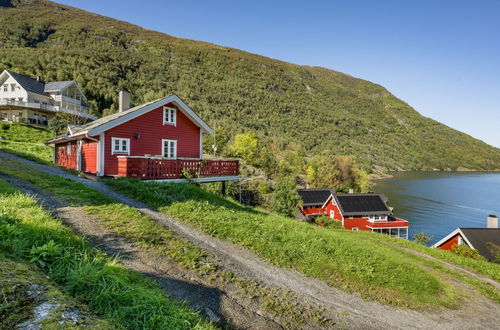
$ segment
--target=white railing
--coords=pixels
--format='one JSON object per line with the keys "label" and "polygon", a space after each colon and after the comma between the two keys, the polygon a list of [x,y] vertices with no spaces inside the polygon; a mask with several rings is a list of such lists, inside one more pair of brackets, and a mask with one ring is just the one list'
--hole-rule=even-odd
{"label": "white railing", "polygon": [[75,115],[81,116],[90,119],[95,120],[96,118],[95,116],[91,115],[87,112],[88,108],[86,107],[82,107],[82,110],[77,110],[65,107],[49,105],[41,103],[36,103],[28,102],[13,100],[0,100],[0,106],[4,105],[8,105],[27,108],[44,110],[54,112],[62,112]]}

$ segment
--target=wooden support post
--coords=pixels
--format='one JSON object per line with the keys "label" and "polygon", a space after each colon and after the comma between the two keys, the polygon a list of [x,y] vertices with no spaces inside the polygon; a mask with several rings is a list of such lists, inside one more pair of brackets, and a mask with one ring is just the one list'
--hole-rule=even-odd
{"label": "wooden support post", "polygon": [[221,194],[224,196],[226,196],[226,181],[222,181]]}

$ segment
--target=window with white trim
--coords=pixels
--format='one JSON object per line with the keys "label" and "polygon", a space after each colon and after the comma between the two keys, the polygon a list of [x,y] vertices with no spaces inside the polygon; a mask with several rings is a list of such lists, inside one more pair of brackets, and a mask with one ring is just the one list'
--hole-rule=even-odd
{"label": "window with white trim", "polygon": [[118,138],[112,137],[112,154],[130,154],[130,139],[128,138]]}
{"label": "window with white trim", "polygon": [[176,159],[177,157],[177,142],[178,141],[174,140],[163,139],[162,142],[162,156],[168,159]]}
{"label": "window with white trim", "polygon": [[458,236],[458,245],[463,245],[464,244],[463,239],[461,236]]}
{"label": "window with white trim", "polygon": [[16,87],[16,85],[17,84],[13,83],[11,85],[11,91],[14,92]]}
{"label": "window with white trim", "polygon": [[3,91],[6,92],[8,91],[8,84],[4,84],[3,87]]}
{"label": "window with white trim", "polygon": [[176,125],[176,110],[177,109],[164,106],[163,109],[163,124],[174,125]]}
{"label": "window with white trim", "polygon": [[359,230],[358,227],[354,227],[353,226],[352,231],[358,231]]}
{"label": "window with white trim", "polygon": [[331,210],[330,213],[330,218],[334,218],[335,216],[335,214],[334,210]]}

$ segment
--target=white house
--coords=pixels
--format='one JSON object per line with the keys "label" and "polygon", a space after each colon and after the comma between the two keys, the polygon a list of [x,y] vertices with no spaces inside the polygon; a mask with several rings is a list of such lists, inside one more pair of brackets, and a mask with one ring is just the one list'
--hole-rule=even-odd
{"label": "white house", "polygon": [[40,125],[47,125],[51,117],[58,112],[62,112],[70,114],[79,122],[83,123],[90,120],[96,120],[95,116],[89,114],[90,107],[87,103],[87,99],[75,81],[66,81],[46,82],[13,72],[5,69],[0,75],[0,121],[17,122],[21,122]]}

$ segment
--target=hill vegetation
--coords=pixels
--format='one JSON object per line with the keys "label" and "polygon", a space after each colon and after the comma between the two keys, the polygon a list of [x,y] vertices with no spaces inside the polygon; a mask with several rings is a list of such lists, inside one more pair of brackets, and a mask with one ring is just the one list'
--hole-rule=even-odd
{"label": "hill vegetation", "polygon": [[[285,162],[289,152],[302,155],[305,163],[295,174],[306,176],[306,170],[314,175],[316,165],[337,162],[337,156],[352,156],[357,166],[369,172],[375,169],[456,169],[460,167],[483,170],[500,169],[500,150],[421,115],[379,85],[325,68],[295,65],[230,48],[174,37],[127,23],[48,1],[3,1],[0,10],[0,22],[3,28],[0,34],[0,69],[9,69],[32,76],[41,76],[45,81],[75,79],[82,87],[96,115],[104,115],[116,111],[118,90],[123,89],[132,91],[134,105],[174,93],[183,99],[217,130],[216,139],[220,154],[231,154],[227,147],[237,133],[256,132],[263,151],[276,156],[276,163]],[[206,141],[205,152],[212,152],[210,147],[213,141]]]}

